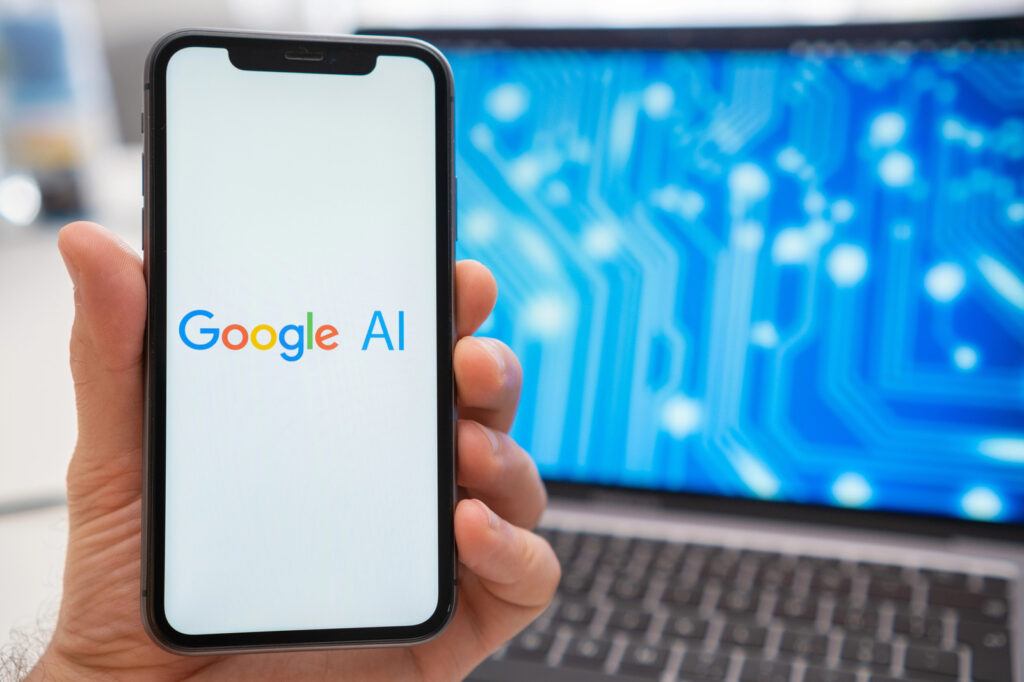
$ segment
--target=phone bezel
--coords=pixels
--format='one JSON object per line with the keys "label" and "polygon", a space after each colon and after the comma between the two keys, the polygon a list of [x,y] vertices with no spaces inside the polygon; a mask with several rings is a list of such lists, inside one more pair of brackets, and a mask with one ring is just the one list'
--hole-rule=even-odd
{"label": "phone bezel", "polygon": [[[421,40],[359,36],[319,36],[221,31],[190,30],[171,33],[159,40],[150,51],[145,68],[143,223],[144,268],[148,289],[143,450],[143,527],[141,593],[144,626],[159,645],[178,653],[210,653],[232,651],[316,648],[323,647],[403,645],[425,641],[441,633],[455,612],[457,565],[455,551],[453,518],[456,495],[455,472],[455,393],[452,355],[455,339],[454,302],[454,263],[453,82],[450,68],[440,52]],[[432,615],[424,622],[407,626],[271,631],[186,635],[171,626],[164,612],[166,330],[166,67],[172,55],[185,47],[214,47],[231,49],[339,50],[356,56],[406,56],[424,61],[435,78],[436,166],[436,234],[438,461],[438,602]],[[282,60],[284,67],[258,69],[310,73],[336,73],[322,62]]]}

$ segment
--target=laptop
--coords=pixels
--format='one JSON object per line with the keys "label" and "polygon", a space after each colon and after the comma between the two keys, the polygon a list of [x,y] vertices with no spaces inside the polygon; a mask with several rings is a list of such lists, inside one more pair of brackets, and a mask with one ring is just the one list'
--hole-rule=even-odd
{"label": "laptop", "polygon": [[1024,514],[1024,20],[785,28],[711,28],[668,30],[403,30],[440,46],[455,74],[459,256],[485,262],[500,283],[498,306],[481,331],[510,343],[525,368],[522,401],[513,436],[534,456],[552,497],[541,528],[561,559],[564,577],[552,605],[537,621],[473,673],[472,680],[726,680],[737,682],[1021,681]]}

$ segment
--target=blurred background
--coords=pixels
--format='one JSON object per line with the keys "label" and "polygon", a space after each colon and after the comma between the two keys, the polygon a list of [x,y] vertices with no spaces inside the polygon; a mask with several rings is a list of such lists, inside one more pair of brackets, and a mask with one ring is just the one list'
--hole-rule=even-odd
{"label": "blurred background", "polygon": [[800,24],[942,19],[1008,15],[1022,10],[1019,0],[803,0],[692,0],[681,4],[651,0],[575,0],[552,3],[545,0],[432,0],[299,0],[182,0],[142,3],[129,0],[0,0],[0,331],[0,549],[0,636],[0,648],[19,648],[53,623],[59,602],[65,531],[64,474],[75,439],[73,392],[67,362],[67,343],[72,317],[71,289],[54,242],[59,226],[70,220],[84,218],[102,221],[138,249],[140,236],[142,67],[149,47],[163,33],[186,26],[345,34],[365,26],[388,28],[446,26],[652,26]]}

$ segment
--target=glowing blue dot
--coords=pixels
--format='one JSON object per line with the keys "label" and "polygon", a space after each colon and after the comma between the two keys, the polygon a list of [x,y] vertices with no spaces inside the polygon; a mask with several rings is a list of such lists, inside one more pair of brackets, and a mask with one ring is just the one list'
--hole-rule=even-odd
{"label": "glowing blue dot", "polygon": [[976,367],[978,360],[978,353],[973,347],[965,345],[961,345],[954,350],[953,359],[955,366],[962,371],[968,371],[972,370]]}
{"label": "glowing blue dot", "polygon": [[764,240],[764,230],[760,223],[752,221],[747,221],[733,228],[731,234],[731,243],[734,248],[743,251],[756,251],[760,249]]}
{"label": "glowing blue dot", "polygon": [[849,200],[841,199],[833,203],[830,210],[831,220],[836,223],[843,223],[847,222],[853,217],[854,211],[854,206]]}
{"label": "glowing blue dot", "polygon": [[515,187],[522,190],[532,190],[536,188],[542,179],[543,171],[540,161],[530,154],[525,154],[512,162],[509,168],[507,176],[510,183]]}
{"label": "glowing blue dot", "polygon": [[801,228],[790,227],[782,230],[777,234],[772,247],[772,259],[777,264],[792,264],[805,262],[810,258],[812,250],[807,234]]}
{"label": "glowing blue dot", "polygon": [[567,329],[570,316],[570,307],[562,297],[555,294],[543,294],[528,302],[523,312],[523,320],[526,328],[538,336],[551,338],[560,336]]}
{"label": "glowing blue dot", "polygon": [[733,168],[728,177],[729,188],[734,197],[751,201],[759,200],[767,195],[770,187],[770,182],[768,176],[758,165],[751,163],[741,163]]}
{"label": "glowing blue dot", "polygon": [[1024,202],[1014,202],[1009,205],[1007,209],[1007,216],[1009,220],[1015,223],[1019,223],[1024,222]]}
{"label": "glowing blue dot", "polygon": [[614,226],[603,224],[596,224],[589,227],[583,232],[583,248],[591,257],[600,260],[607,260],[614,256],[620,249],[620,235]]}
{"label": "glowing blue dot", "polygon": [[929,295],[937,302],[946,303],[955,299],[962,291],[966,282],[964,270],[960,265],[952,262],[941,262],[929,269],[924,278],[924,286]]}
{"label": "glowing blue dot", "polygon": [[527,109],[529,102],[529,93],[523,85],[516,83],[505,83],[490,91],[485,99],[485,109],[496,119],[503,122],[508,122],[518,119]]}
{"label": "glowing blue dot", "polygon": [[793,147],[787,147],[780,151],[776,158],[776,162],[781,169],[790,172],[796,172],[804,165],[805,161],[804,157],[800,151]]}
{"label": "glowing blue dot", "polygon": [[906,122],[903,116],[894,112],[886,112],[876,117],[871,124],[869,132],[869,143],[875,147],[891,146],[899,142],[904,136],[906,129]]}
{"label": "glowing blue dot", "polygon": [[654,119],[663,119],[667,117],[671,110],[674,103],[674,91],[670,86],[662,82],[657,82],[649,85],[643,92],[643,107],[648,116]]}
{"label": "glowing blue dot", "polygon": [[912,234],[912,229],[909,223],[904,222],[900,222],[893,225],[893,237],[898,240],[906,240],[910,238]]}
{"label": "glowing blue dot", "polygon": [[965,134],[965,129],[961,122],[954,119],[948,119],[943,122],[941,131],[943,137],[949,140],[955,140],[962,139]]}
{"label": "glowing blue dot", "polygon": [[805,195],[804,202],[804,208],[807,213],[813,215],[819,215],[825,210],[826,204],[825,198],[819,191],[811,190]]}
{"label": "glowing blue dot", "polygon": [[906,187],[913,183],[914,175],[914,162],[905,152],[894,150],[885,154],[878,165],[878,172],[883,182],[892,187]]}
{"label": "glowing blue dot", "polygon": [[963,511],[969,518],[980,520],[992,520],[998,517],[1002,511],[1003,505],[1001,498],[990,488],[982,486],[977,486],[967,491],[962,497],[960,503]]}
{"label": "glowing blue dot", "polygon": [[682,191],[678,198],[678,210],[681,216],[687,220],[692,221],[696,219],[705,208],[705,200],[703,196],[697,192],[688,189]]}
{"label": "glowing blue dot", "polygon": [[842,474],[835,479],[831,488],[834,499],[841,505],[847,507],[862,507],[870,500],[873,492],[871,486],[861,474],[853,472],[848,472]]}
{"label": "glowing blue dot", "polygon": [[491,241],[497,235],[497,221],[495,217],[491,212],[481,209],[477,209],[467,215],[461,228],[462,233],[468,241],[480,244],[485,244]]}
{"label": "glowing blue dot", "polygon": [[488,151],[493,149],[494,137],[493,133],[485,124],[479,123],[472,127],[469,134],[470,140],[474,146],[482,151]]}
{"label": "glowing blue dot", "polygon": [[545,194],[549,203],[557,205],[565,205],[569,203],[571,199],[571,192],[568,186],[560,180],[553,180],[547,185]]}
{"label": "glowing blue dot", "polygon": [[681,439],[697,431],[700,427],[702,415],[700,403],[684,395],[677,395],[668,399],[662,409],[661,419],[664,430],[677,439]]}
{"label": "glowing blue dot", "polygon": [[676,185],[668,185],[651,193],[651,203],[661,209],[667,211],[677,213],[689,221],[694,221],[705,208],[705,199],[701,194],[690,189],[683,189]]}
{"label": "glowing blue dot", "polygon": [[592,154],[592,148],[589,140],[578,138],[572,141],[569,146],[567,157],[570,160],[577,163],[586,163],[590,161]]}
{"label": "glowing blue dot", "polygon": [[751,344],[764,348],[773,348],[777,346],[779,342],[779,336],[776,328],[772,322],[768,321],[760,321],[751,326],[750,340]]}
{"label": "glowing blue dot", "polygon": [[967,133],[965,140],[968,147],[975,149],[980,148],[984,142],[984,137],[978,130],[972,130]]}
{"label": "glowing blue dot", "polygon": [[855,286],[864,278],[868,268],[868,261],[866,253],[862,247],[854,244],[841,244],[833,248],[826,261],[826,268],[830,276],[837,286],[843,288]]}

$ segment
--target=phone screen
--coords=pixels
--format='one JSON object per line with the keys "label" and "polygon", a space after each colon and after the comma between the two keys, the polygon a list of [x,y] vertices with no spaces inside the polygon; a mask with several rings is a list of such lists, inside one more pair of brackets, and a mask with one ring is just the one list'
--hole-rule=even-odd
{"label": "phone screen", "polygon": [[186,635],[419,625],[438,608],[438,298],[437,275],[437,145],[435,76],[417,57],[381,55],[366,75],[248,70],[235,67],[226,48],[198,46],[175,50],[166,65],[166,316],[164,585],[163,608],[169,626]]}

